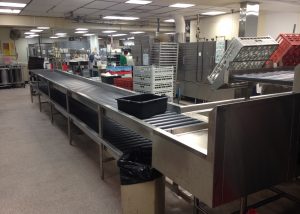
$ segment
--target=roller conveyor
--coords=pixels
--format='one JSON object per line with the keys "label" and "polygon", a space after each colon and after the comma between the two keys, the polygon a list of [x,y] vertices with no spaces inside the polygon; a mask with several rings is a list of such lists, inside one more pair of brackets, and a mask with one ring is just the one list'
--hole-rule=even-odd
{"label": "roller conveyor", "polygon": [[[61,107],[67,111],[68,106],[67,105],[66,91],[60,91],[59,87],[66,89],[70,93],[74,93],[92,100],[93,102],[108,106],[117,110],[117,103],[116,99],[121,97],[128,96],[135,93],[127,91],[121,90],[114,87],[104,84],[89,83],[90,80],[57,71],[42,70],[31,71],[39,77],[39,89],[44,95],[49,96],[48,90],[50,91],[50,99]],[[151,141],[120,125],[112,120],[105,118],[103,125],[103,138],[108,141],[113,148],[120,155],[131,150],[145,147],[150,148],[153,146]],[[148,124],[170,132],[174,129],[188,127],[186,126],[195,125],[203,123],[202,121],[174,112],[167,111],[163,114],[157,115],[144,121]],[[99,128],[97,110],[88,104],[83,103],[72,96],[68,97],[69,107],[69,113],[87,126],[92,131],[99,135]],[[49,88],[48,88],[47,81],[50,83]]]}
{"label": "roller conveyor", "polygon": [[203,122],[193,118],[189,117],[185,115],[178,114],[173,112],[166,112],[165,114],[161,114],[145,120],[145,122],[146,122],[157,127],[165,130],[183,127],[184,126],[195,125],[203,123]]}
{"label": "roller conveyor", "polygon": [[[50,104],[50,113],[53,120],[53,107],[63,114],[68,120],[68,132],[69,142],[72,143],[71,126],[75,125],[94,141],[99,144],[100,158],[100,169],[103,170],[103,149],[109,152],[117,160],[122,154],[136,149],[152,153],[152,159],[151,166],[156,169],[204,203],[211,207],[215,207],[229,202],[269,187],[289,180],[293,178],[293,172],[296,168],[295,162],[298,158],[299,116],[300,103],[299,94],[293,93],[285,93],[278,95],[271,95],[251,97],[247,100],[243,99],[221,101],[212,103],[193,105],[184,107],[169,103],[167,112],[145,120],[141,120],[117,109],[116,98],[132,95],[136,93],[57,71],[53,72],[40,70],[41,71],[30,71],[38,78],[40,86],[38,92],[40,108],[41,111],[41,94]],[[255,180],[260,182],[253,182],[253,175],[257,176]],[[249,130],[249,124],[255,124]],[[65,102],[67,107],[62,107]]]}
{"label": "roller conveyor", "polygon": [[254,73],[237,75],[233,75],[232,78],[233,80],[238,81],[256,82],[259,83],[267,83],[281,85],[291,86],[293,85],[294,77],[294,71],[272,71],[274,72],[258,73]]}
{"label": "roller conveyor", "polygon": [[42,70],[35,70],[34,72],[35,74],[59,85],[65,87],[69,90],[75,92],[88,95],[90,97],[96,102],[104,103],[113,107],[117,108],[117,103],[116,99],[124,96],[128,96],[132,94],[123,90],[121,90],[117,92],[113,90],[108,90],[109,86],[104,86],[104,84],[100,87],[78,79],[76,79],[70,75],[66,74],[61,74],[61,73]]}

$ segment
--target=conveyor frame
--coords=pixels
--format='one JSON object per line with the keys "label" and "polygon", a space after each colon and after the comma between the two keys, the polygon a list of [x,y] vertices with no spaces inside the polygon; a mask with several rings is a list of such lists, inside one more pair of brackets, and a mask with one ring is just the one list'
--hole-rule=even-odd
{"label": "conveyor frame", "polygon": [[[197,119],[202,118],[207,118],[209,128],[205,124],[189,127],[180,127],[173,130],[163,130],[150,124],[146,121],[143,121],[118,110],[116,107],[102,102],[98,98],[88,95],[88,90],[84,93],[72,90],[68,85],[62,85],[57,81],[53,81],[47,74],[51,71],[31,71],[41,79],[45,79],[48,84],[48,89],[53,85],[65,92],[67,98],[71,97],[95,110],[98,114],[99,130],[99,134],[92,130],[77,118],[71,115],[68,108],[62,112],[68,117],[68,130],[70,143],[72,139],[71,132],[71,123],[76,125],[96,142],[100,145],[100,152],[103,151],[103,145],[111,150],[111,152],[117,154],[115,157],[118,158],[120,154],[112,148],[110,142],[105,141],[102,137],[102,128],[103,116],[117,122],[121,125],[152,141],[153,143],[152,166],[170,178],[175,182],[190,192],[201,201],[211,207],[215,207],[220,205],[226,203],[277,183],[283,182],[292,178],[294,174],[296,154],[297,149],[295,149],[296,142],[294,138],[286,139],[286,135],[280,135],[280,129],[284,129],[286,133],[291,132],[291,136],[297,135],[294,131],[298,124],[298,119],[291,124],[291,130],[286,130],[286,124],[276,126],[274,132],[279,134],[279,138],[284,139],[280,142],[275,143],[281,146],[278,151],[275,147],[271,147],[278,156],[283,151],[282,146],[289,151],[288,156],[284,155],[282,159],[288,166],[285,165],[277,172],[279,176],[275,178],[268,177],[261,183],[258,182],[243,189],[243,185],[239,185],[235,186],[235,192],[226,195],[224,186],[220,185],[224,180],[233,185],[227,177],[218,175],[219,170],[226,170],[222,158],[218,154],[226,148],[231,148],[234,135],[224,135],[224,139],[216,138],[216,133],[225,124],[220,119],[233,109],[257,109],[264,112],[267,107],[269,113],[260,117],[253,117],[255,112],[245,115],[252,119],[255,124],[274,124],[273,120],[268,121],[270,115],[283,117],[286,113],[288,119],[295,118],[299,118],[299,112],[294,110],[299,108],[299,96],[291,93],[287,93],[269,96],[254,97],[247,100],[242,99],[222,101],[213,103],[183,107],[173,104],[169,104],[169,110],[176,113],[186,115]],[[89,83],[91,88],[95,86],[102,87],[112,90],[116,90],[123,95],[133,93],[126,90],[116,88],[99,83],[94,83],[86,79],[55,71],[61,78],[64,75],[71,79],[76,79],[85,83]],[[264,138],[266,142],[261,142],[259,136],[256,141],[251,145],[258,148],[263,143],[263,145],[270,145],[272,137],[268,131]],[[257,177],[272,173],[272,169],[261,172],[260,169],[256,170],[254,169],[251,173],[257,173]],[[239,127],[240,120],[232,114],[235,124],[230,124],[230,120],[225,120],[228,122],[225,127],[233,125]],[[241,155],[246,154],[244,150],[235,149],[231,152]],[[250,137],[247,131],[246,135],[239,135],[239,142]],[[266,163],[271,166],[273,156],[264,158]],[[278,108],[268,108],[269,102],[273,102]],[[55,108],[58,104],[48,98],[48,100]],[[260,133],[259,129],[254,128],[254,135]],[[236,159],[230,164],[237,165]],[[239,173],[243,175],[242,171],[237,170],[235,173]],[[242,181],[249,182],[249,178]],[[189,138],[194,137],[195,141]],[[289,112],[293,113],[292,117]]]}

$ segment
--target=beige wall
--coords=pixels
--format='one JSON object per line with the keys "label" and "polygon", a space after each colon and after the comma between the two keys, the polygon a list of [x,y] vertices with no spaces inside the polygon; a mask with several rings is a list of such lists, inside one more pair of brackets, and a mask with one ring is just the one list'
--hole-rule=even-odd
{"label": "beige wall", "polygon": [[[233,14],[229,14],[211,17],[201,19],[200,22],[200,37],[203,38],[209,39],[214,38],[217,36],[225,36],[227,40],[228,39],[232,39],[232,37],[238,36],[239,16],[238,12]],[[196,42],[196,33],[197,21],[191,21],[191,42]]]}
{"label": "beige wall", "polygon": [[[297,24],[296,33],[300,33],[300,13],[292,13],[270,12],[261,12],[259,17],[258,24],[258,36],[264,36],[271,35],[275,40],[280,33],[292,33],[294,24]],[[239,18],[239,13],[231,14],[224,15],[205,18],[200,20],[200,37],[204,37],[208,39],[214,38],[217,36],[226,36],[226,39],[230,39],[238,36]],[[191,21],[191,42],[196,42],[196,29],[197,21]]]}
{"label": "beige wall", "polygon": [[300,13],[295,13],[267,12],[260,13],[258,28],[258,36],[262,36],[269,35],[275,38],[281,33],[292,33],[294,24],[296,24],[297,28],[296,29],[296,33],[300,33]]}

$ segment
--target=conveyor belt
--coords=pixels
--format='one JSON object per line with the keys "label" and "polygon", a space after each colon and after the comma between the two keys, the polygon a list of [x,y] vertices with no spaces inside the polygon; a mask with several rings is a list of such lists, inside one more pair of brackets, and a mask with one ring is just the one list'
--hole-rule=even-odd
{"label": "conveyor belt", "polygon": [[294,71],[272,71],[274,72],[260,73],[254,73],[238,75],[233,75],[232,78],[233,80],[238,81],[256,82],[259,83],[268,83],[280,85],[292,86],[293,85],[294,77]]}
{"label": "conveyor belt", "polygon": [[187,116],[186,115],[178,114],[174,112],[166,112],[166,113],[154,116],[154,117],[145,120],[145,122],[146,122],[157,127],[165,130],[177,128],[186,126],[199,124],[203,123],[203,122]]}
{"label": "conveyor belt", "polygon": [[57,72],[53,72],[45,70],[35,70],[31,72],[33,72],[38,75],[53,82],[65,87],[70,90],[79,93],[85,94],[92,98],[94,101],[106,104],[114,107],[117,108],[117,103],[116,99],[122,97],[131,95],[131,93],[129,92],[124,91],[120,90],[119,91],[115,90],[109,90],[108,87],[103,86],[99,86],[88,83],[78,79],[73,78],[70,74],[70,76]]}
{"label": "conveyor belt", "polygon": [[151,150],[152,148],[152,142],[149,140],[144,138],[132,131],[126,128],[111,120],[105,118],[103,130],[103,135],[104,139],[108,140],[111,144],[123,153],[129,152],[133,150],[139,149],[146,150]]}
{"label": "conveyor belt", "polygon": [[[104,105],[109,105],[117,110],[117,103],[116,98],[132,95],[133,93],[122,90],[101,84],[95,84],[86,80],[77,79],[77,77],[59,72],[54,72],[42,70],[37,70],[32,72],[40,77],[40,89],[46,94],[48,88],[45,79],[70,91],[90,98],[95,102]],[[122,153],[130,151],[134,149],[144,149],[151,150],[152,146],[152,142],[127,128],[110,119],[106,118],[103,122],[103,137],[116,149]],[[173,129],[196,125],[203,123],[202,121],[180,114],[173,112],[167,112],[145,120],[145,122],[167,131],[171,131]],[[71,96],[69,98],[70,114],[74,116],[79,120],[85,124],[92,130],[97,133],[99,128],[97,111],[86,104],[82,103]],[[66,110],[66,100],[63,93],[50,86],[50,92],[51,100],[53,100]]]}

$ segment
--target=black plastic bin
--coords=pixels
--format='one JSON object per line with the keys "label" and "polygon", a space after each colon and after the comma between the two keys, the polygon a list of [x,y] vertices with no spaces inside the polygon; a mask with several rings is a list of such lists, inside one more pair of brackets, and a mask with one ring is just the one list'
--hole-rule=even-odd
{"label": "black plastic bin", "polygon": [[164,96],[160,96],[152,94],[139,94],[141,95],[137,95],[125,97],[117,99],[118,105],[118,109],[129,114],[141,119],[146,119],[156,115],[164,113],[167,109],[167,107],[168,97]]}
{"label": "black plastic bin", "polygon": [[121,78],[121,76],[101,76],[101,81],[104,83],[113,85],[114,83],[114,79],[117,78]]}
{"label": "black plastic bin", "polygon": [[162,174],[153,168],[151,166],[151,161],[152,151],[151,147],[147,148],[142,148],[123,154],[121,158],[119,159],[117,163],[120,169],[120,175],[121,185],[129,185],[143,183],[154,180],[162,176]]}

